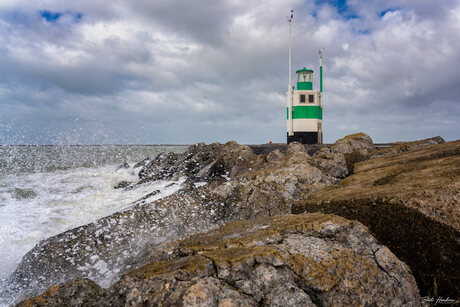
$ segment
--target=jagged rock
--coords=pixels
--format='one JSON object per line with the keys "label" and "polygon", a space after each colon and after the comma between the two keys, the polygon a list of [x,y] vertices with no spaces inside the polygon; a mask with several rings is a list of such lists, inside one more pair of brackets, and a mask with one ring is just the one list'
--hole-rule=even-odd
{"label": "jagged rock", "polygon": [[[289,215],[246,221],[234,221],[216,230],[194,236],[185,240],[165,245],[161,253],[157,252],[150,263],[125,275],[108,289],[103,294],[95,293],[94,299],[99,306],[163,305],[188,306],[320,306],[344,305],[353,306],[420,306],[420,300],[417,287],[408,267],[391,253],[389,249],[382,245],[358,222],[346,220],[337,216],[316,213],[300,215]],[[62,302],[66,299],[68,285],[56,286],[55,293],[63,293]],[[45,293],[39,299],[47,301],[49,295]]]}
{"label": "jagged rock", "polygon": [[320,149],[313,154],[313,157],[318,157],[316,156],[321,155],[331,153],[331,149],[330,148],[325,146],[325,147],[320,148]]}
{"label": "jagged rock", "polygon": [[372,159],[355,164],[355,173],[341,181],[339,185],[327,187],[311,194],[308,198],[293,204],[293,213],[318,211],[337,214],[352,219],[356,219],[365,224],[380,241],[387,246],[402,260],[409,264],[413,271],[423,295],[460,297],[460,280],[457,267],[460,253],[460,141],[448,142]]}
{"label": "jagged rock", "polygon": [[151,197],[156,195],[160,193],[160,190],[156,190],[154,191],[149,193],[145,195],[136,201],[134,202],[136,203],[144,201]]}
{"label": "jagged rock", "polygon": [[267,154],[266,158],[267,162],[274,163],[284,160],[285,156],[279,149],[275,149]]}
{"label": "jagged rock", "polygon": [[88,279],[76,279],[64,284],[51,286],[46,292],[36,297],[24,301],[16,305],[17,307],[36,306],[98,306],[101,297],[104,297],[105,292],[99,285]]}
{"label": "jagged rock", "polygon": [[306,147],[302,144],[298,142],[290,142],[292,143],[288,144],[287,150],[287,154],[289,155],[298,154],[296,153],[306,152]]}
{"label": "jagged rock", "polygon": [[326,174],[332,177],[341,179],[346,177],[349,173],[348,168],[347,161],[344,154],[340,153],[327,153],[327,150],[324,150],[316,154],[315,154],[313,158],[309,160],[310,164],[316,167]]}
{"label": "jagged rock", "polygon": [[122,181],[118,183],[114,188],[115,189],[126,188],[126,187],[130,186],[131,182],[126,181]]}
{"label": "jagged rock", "polygon": [[154,245],[169,240],[173,240],[200,231],[219,226],[219,219],[215,219],[210,211],[206,209],[212,201],[201,198],[200,190],[187,194],[175,194],[148,204],[139,204],[130,209],[100,219],[88,225],[84,225],[39,242],[34,248],[25,255],[15,271],[5,282],[6,287],[0,291],[0,297],[6,298],[11,297],[15,293],[23,293],[27,296],[33,295],[53,284],[65,282],[75,278],[89,278],[104,286],[108,286],[119,278],[123,274],[129,272],[134,265],[145,263],[145,259],[137,257],[147,246]]}
{"label": "jagged rock", "polygon": [[150,162],[150,158],[148,157],[143,160],[138,162],[139,163],[134,164],[133,168],[144,167]]}
{"label": "jagged rock", "polygon": [[446,141],[439,136],[435,137],[417,141],[401,143],[399,143],[391,147],[379,150],[374,153],[370,155],[370,158],[374,158],[396,154],[412,150],[416,150],[424,147],[429,146],[440,144]]}
{"label": "jagged rock", "polygon": [[125,169],[129,169],[130,167],[130,165],[126,162],[124,162],[124,163],[116,168],[116,170]]}
{"label": "jagged rock", "polygon": [[[207,193],[209,199],[213,199],[215,203],[221,203],[225,205],[214,208],[217,216],[221,217],[225,221],[229,221],[235,219],[245,219],[289,213],[293,202],[306,197],[312,192],[321,188],[335,183],[334,179],[324,174],[318,169],[308,164],[308,162],[305,157],[298,160],[294,157],[286,157],[273,165],[265,168],[247,172],[226,183],[216,186],[209,186],[204,189]],[[304,155],[308,156],[305,152]]]}
{"label": "jagged rock", "polygon": [[186,152],[180,155],[173,153],[159,155],[143,168],[139,171],[140,184],[148,181],[166,179],[172,179],[176,180],[182,176],[186,176],[189,181],[210,181],[222,176],[228,176],[232,177],[240,173],[259,166],[263,163],[263,158],[254,154],[248,146],[240,145],[232,141],[225,144],[215,143],[208,145],[201,143],[189,146]]}
{"label": "jagged rock", "polygon": [[140,170],[138,175],[141,180],[147,181],[167,179],[171,178],[173,176],[175,169],[173,168],[178,159],[179,155],[173,152],[167,153],[162,153],[158,155]]}
{"label": "jagged rock", "polygon": [[367,134],[363,133],[355,133],[357,134],[348,135],[341,139],[337,140],[331,148],[331,153],[350,153],[356,151],[360,151],[366,154],[376,149],[375,148],[371,138]]}

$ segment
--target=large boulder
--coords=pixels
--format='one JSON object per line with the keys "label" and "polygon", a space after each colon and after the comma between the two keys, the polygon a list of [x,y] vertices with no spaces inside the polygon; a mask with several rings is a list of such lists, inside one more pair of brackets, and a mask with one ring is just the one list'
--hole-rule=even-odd
{"label": "large boulder", "polygon": [[380,157],[355,164],[355,173],[341,181],[339,185],[330,186],[313,193],[308,198],[293,204],[293,213],[314,212],[334,213],[352,219],[356,219],[365,224],[380,241],[387,246],[402,260],[409,264],[413,271],[423,295],[460,297],[460,280],[458,272],[458,263],[460,253],[460,141],[442,143]]}
{"label": "large boulder", "polygon": [[315,154],[313,158],[309,160],[309,163],[319,169],[325,174],[332,177],[340,179],[345,178],[349,173],[349,167],[344,153],[335,153],[327,152],[327,148]]}
{"label": "large boulder", "polygon": [[[359,162],[363,161],[367,159],[369,154],[375,151],[375,148],[372,140],[367,134],[363,133],[355,133],[357,134],[348,135],[343,138],[336,141],[334,145],[330,148],[332,155],[337,159],[343,160],[341,155],[342,153],[346,163],[346,170],[344,172],[342,162],[338,166],[340,178],[344,178],[345,176],[353,174],[354,170],[354,165]],[[318,160],[315,165],[322,164]],[[329,165],[326,161],[324,164]]]}
{"label": "large boulder", "polygon": [[262,156],[255,155],[250,147],[244,145],[240,145],[233,141],[224,144],[218,143],[213,143],[208,145],[201,143],[189,146],[186,152],[179,154],[171,153],[161,154],[144,166],[139,172],[140,180],[138,184],[156,180],[169,179],[178,180],[179,177],[185,177],[190,181],[210,181],[228,176],[233,177],[252,168],[256,168],[260,166],[264,160]]}
{"label": "large boulder", "polygon": [[[127,274],[101,294],[95,293],[96,305],[103,306],[163,305],[186,306],[328,306],[336,305],[361,306],[420,306],[420,301],[417,286],[408,266],[396,258],[389,249],[382,245],[358,222],[346,220],[337,216],[316,213],[300,215],[289,215],[246,221],[234,221],[216,230],[194,236],[182,241],[169,244],[152,254],[152,262]],[[62,294],[60,301],[65,301],[68,284],[64,284],[35,298],[25,301],[20,305],[27,305],[39,301],[51,302],[49,306],[59,306],[48,298],[56,293]]]}
{"label": "large boulder", "polygon": [[[278,149],[267,155],[268,162],[261,168],[247,171],[218,186],[210,185],[204,189],[208,198],[224,205],[216,208],[217,216],[222,216],[225,222],[237,219],[246,219],[290,213],[292,203],[297,200],[303,199],[313,192],[324,187],[337,183],[336,179],[324,173],[319,169],[309,164],[310,156],[303,150],[282,154]],[[299,143],[296,148],[301,148]]]}
{"label": "large boulder", "polygon": [[350,153],[356,151],[360,151],[364,153],[369,153],[375,149],[372,139],[368,135],[364,133],[355,133],[357,134],[348,135],[343,138],[336,141],[335,144],[331,148],[332,153]]}

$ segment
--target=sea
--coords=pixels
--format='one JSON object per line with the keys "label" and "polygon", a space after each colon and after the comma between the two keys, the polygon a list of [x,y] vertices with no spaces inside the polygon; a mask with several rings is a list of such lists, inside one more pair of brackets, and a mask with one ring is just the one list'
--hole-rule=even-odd
{"label": "sea", "polygon": [[[172,185],[167,181],[158,181],[143,185],[139,188],[128,190],[113,188],[121,181],[137,181],[140,168],[133,169],[134,164],[147,158],[152,159],[162,152],[184,152],[188,146],[169,145],[98,145],[94,146],[86,145],[54,146],[28,145],[11,146],[3,144],[0,149],[0,285],[16,268],[24,255],[42,240],[78,226],[90,223],[100,218],[131,207],[136,200],[155,190],[161,191],[147,200],[151,201],[164,197],[177,191],[181,185]],[[130,168],[119,167],[126,162]]]}

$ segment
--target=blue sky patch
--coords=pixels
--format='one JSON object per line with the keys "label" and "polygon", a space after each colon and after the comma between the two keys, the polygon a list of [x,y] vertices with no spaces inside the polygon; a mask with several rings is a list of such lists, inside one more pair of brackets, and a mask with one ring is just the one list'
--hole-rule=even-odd
{"label": "blue sky patch", "polygon": [[350,19],[359,18],[359,17],[348,5],[346,0],[317,0],[315,1],[316,5],[320,5],[327,4],[331,6],[336,8],[338,14],[347,19]]}
{"label": "blue sky patch", "polygon": [[70,12],[72,11],[64,12],[54,12],[46,10],[41,10],[40,12],[40,16],[44,18],[46,21],[51,22],[55,22],[59,20],[62,16],[66,15],[70,15],[73,17],[73,21],[77,23],[83,18],[83,14],[79,12]]}
{"label": "blue sky patch", "polygon": [[384,10],[379,13],[379,16],[382,17],[387,13],[390,12],[394,12],[399,10],[399,8],[389,8],[385,10]]}
{"label": "blue sky patch", "polygon": [[57,12],[53,12],[45,10],[41,11],[40,10],[40,15],[48,21],[51,22],[57,21],[62,15],[62,13]]}

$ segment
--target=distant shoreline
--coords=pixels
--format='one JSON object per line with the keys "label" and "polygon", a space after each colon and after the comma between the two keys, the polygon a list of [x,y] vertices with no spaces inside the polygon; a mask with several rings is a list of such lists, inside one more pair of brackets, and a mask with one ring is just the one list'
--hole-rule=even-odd
{"label": "distant shoreline", "polygon": [[[53,144],[0,144],[0,147],[17,146],[34,146],[38,147],[41,146],[45,146],[52,147],[50,146],[69,147],[74,147],[93,146],[95,147],[108,146],[158,146],[156,147],[165,146],[189,146],[194,144],[69,144],[65,145]],[[287,146],[287,143],[274,143],[270,144],[266,143],[262,143],[260,144],[242,144],[240,145],[253,146]],[[373,143],[378,148],[390,147],[394,145],[400,143],[404,142],[395,142],[393,143]],[[333,145],[333,143],[327,144],[313,144],[318,145],[329,147]]]}
{"label": "distant shoreline", "polygon": [[38,146],[36,147],[43,146],[49,146],[49,147],[53,146],[66,147],[70,147],[75,146],[73,147],[81,146],[79,147],[86,146],[189,146],[192,144],[68,144],[64,145],[56,144],[0,144],[0,147],[15,146]]}

